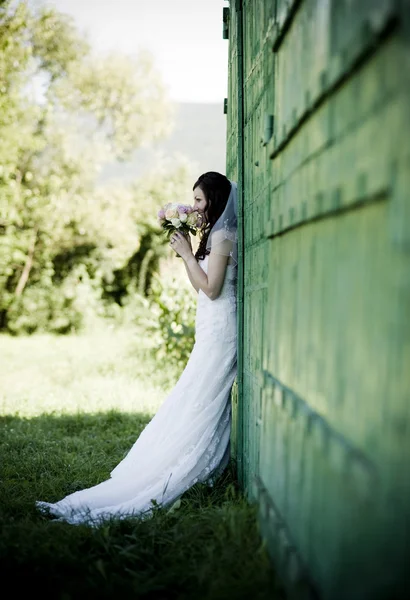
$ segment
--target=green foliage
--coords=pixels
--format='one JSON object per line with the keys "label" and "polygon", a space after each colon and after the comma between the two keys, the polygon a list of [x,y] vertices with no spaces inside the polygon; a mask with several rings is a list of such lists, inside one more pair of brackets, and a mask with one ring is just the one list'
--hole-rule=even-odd
{"label": "green foliage", "polygon": [[111,149],[118,158],[126,158],[137,146],[158,140],[170,132],[172,128],[173,111],[165,96],[165,90],[155,69],[151,55],[146,52],[141,52],[136,59],[119,55],[112,55],[97,58],[90,56],[79,63],[71,62],[68,68],[67,77],[61,78],[50,87],[50,97],[68,109],[78,112],[89,119],[88,124],[92,130],[97,127],[103,134]]}
{"label": "green foliage", "polygon": [[33,55],[37,58],[41,68],[49,74],[52,80],[66,76],[72,64],[78,64],[79,60],[87,56],[91,50],[86,40],[77,31],[72,18],[68,15],[57,12],[54,8],[44,7],[37,15],[33,15],[31,21],[31,39]]}
{"label": "green foliage", "polygon": [[[188,182],[191,176],[189,165],[182,161],[168,161],[159,165],[142,179],[130,186],[129,192],[132,196],[132,204],[128,213],[123,205],[121,211],[124,222],[132,223],[138,236],[139,243],[137,248],[131,247],[124,253],[112,272],[107,272],[103,282],[103,297],[114,301],[120,305],[127,303],[127,298],[137,293],[146,296],[150,294],[152,276],[159,271],[161,259],[165,258],[170,252],[167,241],[158,223],[157,216],[158,209],[164,204],[164,199],[181,199],[188,201],[187,190],[189,189]],[[112,242],[113,247],[119,249],[126,239],[123,233],[122,238]]]}
{"label": "green foliage", "polygon": [[[87,285],[94,316],[102,314],[109,302],[121,302],[124,296],[137,290],[145,294],[149,292],[151,275],[158,268],[165,242],[157,235],[158,227],[154,221],[158,208],[169,198],[181,198],[187,188],[187,165],[171,166],[130,185],[113,184],[101,186],[97,177],[105,161],[125,157],[138,146],[155,140],[170,130],[172,110],[150,56],[144,52],[135,60],[119,56],[95,57],[69,17],[51,8],[32,9],[27,2],[7,0],[0,5],[0,181],[0,327],[16,334],[45,330],[67,332],[84,325],[91,312],[80,314],[77,299]],[[33,82],[42,92],[32,94]]]}
{"label": "green foliage", "polygon": [[181,371],[186,365],[194,344],[196,305],[196,299],[192,290],[178,280],[174,278],[164,283],[156,276],[152,285],[151,292],[149,297],[151,316],[147,324],[148,330],[153,338],[153,353],[160,363],[173,365]]}
{"label": "green foliage", "polygon": [[93,328],[105,315],[104,305],[101,299],[101,290],[97,280],[90,277],[85,264],[80,263],[74,266],[58,286],[50,279],[47,285],[43,277],[38,284],[30,285],[22,295],[18,296],[10,306],[8,312],[8,331],[14,335],[29,334],[36,332],[48,332],[62,334],[79,332],[85,328]]}
{"label": "green foliage", "polygon": [[33,286],[28,288],[25,294],[17,298],[8,311],[8,331],[13,334],[32,333],[46,330],[57,333],[66,333],[80,328],[82,324],[82,314],[75,310],[72,298],[63,296],[58,288],[48,288],[43,285]]}

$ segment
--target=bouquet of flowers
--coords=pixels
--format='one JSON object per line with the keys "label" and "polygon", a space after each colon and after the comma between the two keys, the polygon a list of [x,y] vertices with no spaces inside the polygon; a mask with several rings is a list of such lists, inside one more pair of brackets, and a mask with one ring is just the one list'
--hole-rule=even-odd
{"label": "bouquet of flowers", "polygon": [[192,206],[175,203],[167,203],[158,213],[158,219],[159,223],[166,235],[168,240],[175,231],[180,231],[184,234],[190,233],[195,236],[198,228],[200,228],[202,224],[202,218],[199,212],[194,210]]}

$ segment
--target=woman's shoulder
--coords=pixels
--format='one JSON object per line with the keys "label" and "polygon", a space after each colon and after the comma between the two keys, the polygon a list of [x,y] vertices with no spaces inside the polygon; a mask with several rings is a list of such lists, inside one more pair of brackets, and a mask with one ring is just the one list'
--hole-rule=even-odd
{"label": "woman's shoulder", "polygon": [[219,229],[219,230],[212,232],[210,236],[210,239],[215,243],[222,241],[225,239],[226,239],[225,230],[223,229]]}

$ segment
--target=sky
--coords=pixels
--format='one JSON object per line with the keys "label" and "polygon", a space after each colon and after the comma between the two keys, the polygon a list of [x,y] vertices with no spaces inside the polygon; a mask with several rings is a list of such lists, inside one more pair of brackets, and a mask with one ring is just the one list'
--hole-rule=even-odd
{"label": "sky", "polygon": [[129,54],[136,54],[141,47],[152,52],[157,67],[168,90],[170,98],[177,102],[219,103],[223,106],[223,100],[227,95],[228,59],[228,40],[222,39],[222,10],[229,3],[225,0],[31,0],[34,5],[51,5],[60,11],[71,14],[81,32],[86,33],[94,49],[105,52],[112,50],[119,51]]}

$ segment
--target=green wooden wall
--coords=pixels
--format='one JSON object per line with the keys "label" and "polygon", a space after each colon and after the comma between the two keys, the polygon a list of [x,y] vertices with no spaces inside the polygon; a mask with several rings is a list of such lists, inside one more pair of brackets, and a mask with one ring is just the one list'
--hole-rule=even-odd
{"label": "green wooden wall", "polygon": [[232,0],[229,4],[229,55],[227,175],[239,182],[241,227],[239,276],[239,359],[237,384],[233,396],[232,451],[237,461],[239,478],[249,499],[259,504],[261,529],[277,567],[293,598],[318,597],[327,600],[393,600],[410,598],[410,88],[410,5],[408,0]]}

